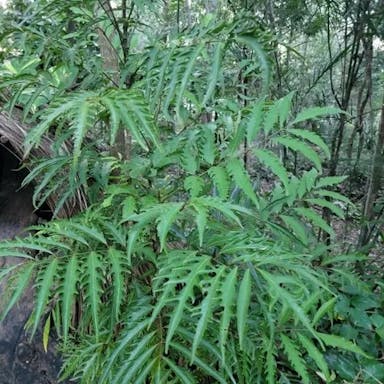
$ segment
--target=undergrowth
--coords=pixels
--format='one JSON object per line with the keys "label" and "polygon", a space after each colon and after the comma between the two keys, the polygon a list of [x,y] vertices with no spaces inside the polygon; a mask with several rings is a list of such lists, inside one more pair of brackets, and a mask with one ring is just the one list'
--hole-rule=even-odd
{"label": "undergrowth", "polygon": [[[341,219],[350,201],[336,190],[345,177],[324,177],[322,164],[330,155],[326,142],[305,123],[332,114],[345,113],[339,109],[323,107],[308,108],[296,113],[292,105],[294,92],[276,101],[268,97],[269,72],[268,51],[271,38],[246,18],[219,23],[207,17],[188,39],[178,39],[146,48],[139,57],[131,54],[140,78],[130,86],[108,87],[96,72],[94,84],[65,63],[55,64],[42,77],[38,62],[32,57],[15,57],[2,68],[3,85],[19,90],[6,104],[11,110],[16,102],[24,107],[24,114],[33,125],[24,143],[27,154],[48,134],[54,142],[52,159],[35,160],[25,183],[36,182],[34,202],[37,207],[50,197],[56,199],[56,216],[66,201],[75,197],[80,188],[87,196],[89,207],[72,218],[54,220],[33,228],[33,236],[0,243],[0,255],[22,257],[25,261],[2,272],[2,277],[11,275],[8,306],[2,314],[3,319],[30,283],[35,286],[35,306],[29,322],[32,335],[42,323],[46,346],[54,329],[61,339],[64,359],[62,378],[75,378],[81,383],[264,383],[379,382],[384,379],[382,357],[384,330],[382,283],[361,280],[355,272],[356,263],[364,259],[359,255],[333,255],[332,248],[319,240],[324,232],[333,240],[334,230],[321,214],[324,208]],[[234,58],[237,46],[251,50],[256,56],[244,63],[258,92],[248,95],[247,103],[234,102],[217,83],[230,84],[224,64]],[[131,136],[130,159],[110,155],[122,128]],[[292,154],[304,164],[301,171],[293,175],[289,159]],[[266,172],[272,188],[267,193],[260,187]],[[68,87],[77,78],[84,85],[73,90]],[[244,155],[252,157],[252,178]]]}

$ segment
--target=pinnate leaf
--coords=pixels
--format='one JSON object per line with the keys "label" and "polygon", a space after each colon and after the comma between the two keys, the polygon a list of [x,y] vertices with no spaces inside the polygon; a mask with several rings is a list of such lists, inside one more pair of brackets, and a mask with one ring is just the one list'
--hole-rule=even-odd
{"label": "pinnate leaf", "polygon": [[226,169],[220,166],[213,166],[215,167],[211,167],[208,171],[209,176],[212,178],[214,183],[217,188],[219,195],[222,199],[227,199],[229,191],[230,183],[228,175]]}
{"label": "pinnate leaf", "polygon": [[322,341],[328,346],[329,346],[346,350],[363,356],[367,358],[373,358],[370,356],[366,353],[358,346],[354,343],[340,336],[329,334],[328,334],[317,332],[317,334]]}
{"label": "pinnate leaf", "polygon": [[289,186],[289,181],[288,174],[285,168],[282,164],[277,156],[270,151],[258,149],[259,150],[255,150],[255,154],[259,159],[262,162],[268,167],[269,167],[274,174],[278,177],[283,184],[286,190],[288,190]]}
{"label": "pinnate leaf", "polygon": [[297,124],[297,123],[311,119],[313,119],[324,116],[329,115],[335,114],[346,113],[345,112],[338,108],[332,107],[312,107],[314,108],[309,108],[304,110],[297,115],[295,119],[291,122],[291,125]]}
{"label": "pinnate leaf", "polygon": [[329,149],[327,145],[319,135],[312,131],[301,129],[294,129],[293,128],[286,130],[290,133],[294,135],[307,140],[313,144],[316,145],[323,150],[324,153],[326,154],[327,158],[330,158],[330,153]]}
{"label": "pinnate leaf", "polygon": [[321,166],[321,161],[319,156],[316,152],[315,150],[314,150],[304,142],[290,137],[280,137],[275,140],[279,143],[295,152],[299,152],[300,153],[313,163],[318,170],[321,171],[322,167]]}
{"label": "pinnate leaf", "polygon": [[323,355],[311,340],[307,337],[300,333],[298,335],[300,342],[303,346],[307,352],[309,356],[313,359],[318,367],[325,376],[328,381],[330,378],[330,374],[327,363],[326,362],[323,356]]}
{"label": "pinnate leaf", "polygon": [[246,334],[246,329],[248,318],[248,313],[251,296],[251,283],[250,272],[247,268],[240,284],[237,301],[237,327],[239,338],[239,345],[240,349],[244,349],[244,342]]}
{"label": "pinnate leaf", "polygon": [[310,379],[306,367],[306,363],[303,358],[302,358],[298,348],[290,338],[283,334],[281,334],[280,338],[286,354],[293,367],[300,376],[301,376],[303,384],[310,384]]}
{"label": "pinnate leaf", "polygon": [[160,216],[157,220],[158,224],[157,225],[157,230],[160,242],[160,247],[162,251],[164,249],[167,235],[172,225],[176,221],[177,215],[183,207],[183,203],[169,203],[162,205],[162,211]]}
{"label": "pinnate leaf", "polygon": [[220,349],[224,360],[225,346],[229,330],[230,323],[234,312],[233,310],[235,297],[236,293],[237,279],[237,274],[238,270],[236,266],[226,277],[223,284],[221,288],[221,299],[223,310],[221,318],[220,329]]}
{"label": "pinnate leaf", "polygon": [[242,162],[238,159],[234,158],[228,162],[226,167],[229,173],[236,184],[246,195],[258,208],[259,204],[258,199],[253,189],[250,177],[248,173],[244,167]]}
{"label": "pinnate leaf", "polygon": [[334,231],[320,215],[316,213],[311,209],[310,208],[298,207],[299,208],[294,208],[295,211],[302,216],[307,219],[315,226],[322,229],[323,230],[332,236],[334,235]]}

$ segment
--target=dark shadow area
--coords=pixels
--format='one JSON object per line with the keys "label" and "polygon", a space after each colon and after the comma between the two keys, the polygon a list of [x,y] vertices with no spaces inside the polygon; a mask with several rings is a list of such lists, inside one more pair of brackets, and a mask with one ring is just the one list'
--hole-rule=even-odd
{"label": "dark shadow area", "polygon": [[[4,321],[0,325],[0,384],[49,384],[58,383],[57,377],[60,367],[60,359],[55,351],[56,343],[51,337],[48,351],[44,352],[42,330],[39,329],[32,341],[25,330],[25,326],[32,311],[34,291],[30,285],[18,303],[10,312]],[[7,144],[0,143],[0,240],[26,235],[25,228],[37,223],[39,218],[50,219],[50,211],[44,207],[40,210],[35,211],[32,202],[33,187],[20,188],[21,183],[28,171],[24,169],[19,171],[20,163]],[[7,279],[0,283],[0,312],[4,307],[4,299],[8,290],[11,279]],[[3,257],[0,260],[0,267],[3,268],[23,262],[19,259]]]}
{"label": "dark shadow area", "polygon": [[11,238],[22,233],[24,228],[37,222],[37,216],[34,211],[32,203],[32,197],[33,191],[31,187],[20,189],[21,182],[26,175],[26,170],[17,170],[20,166],[19,160],[13,154],[11,148],[5,144],[1,144],[0,149],[0,239],[4,239]]}

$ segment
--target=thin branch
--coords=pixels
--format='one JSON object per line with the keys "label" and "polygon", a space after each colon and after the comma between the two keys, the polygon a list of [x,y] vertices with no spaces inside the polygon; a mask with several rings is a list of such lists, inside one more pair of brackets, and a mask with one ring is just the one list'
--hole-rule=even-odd
{"label": "thin branch", "polygon": [[[328,1],[327,6],[327,45],[330,63],[334,62],[333,61],[331,45],[330,36],[331,35],[330,30],[330,5]],[[329,72],[330,78],[331,91],[333,95],[338,106],[341,108],[341,104],[337,95],[335,91],[335,89],[333,81],[333,65],[331,65],[330,68]]]}
{"label": "thin branch", "polygon": [[120,29],[119,24],[117,20],[113,11],[113,9],[109,0],[98,0],[99,5],[100,5],[110,20],[113,26],[119,37],[120,43],[122,46],[123,42],[123,35],[121,30]]}

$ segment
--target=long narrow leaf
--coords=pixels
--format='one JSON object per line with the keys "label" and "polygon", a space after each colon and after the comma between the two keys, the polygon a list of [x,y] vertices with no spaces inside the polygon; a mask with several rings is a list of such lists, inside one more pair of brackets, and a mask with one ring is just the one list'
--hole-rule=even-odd
{"label": "long narrow leaf", "polygon": [[225,346],[229,330],[230,325],[234,312],[233,310],[236,292],[237,278],[237,274],[238,270],[236,266],[227,276],[222,286],[221,303],[223,308],[223,312],[221,317],[220,330],[220,347],[223,360],[224,360],[225,350]]}
{"label": "long narrow leaf", "polygon": [[96,337],[97,340],[99,336],[100,321],[99,320],[100,293],[101,292],[100,281],[100,277],[101,275],[99,270],[100,266],[99,256],[96,252],[91,252],[87,258],[87,266],[86,264],[87,272],[86,278],[87,288],[87,295],[89,300],[92,319],[93,324]]}
{"label": "long narrow leaf", "polygon": [[216,273],[215,277],[210,281],[210,285],[208,289],[208,292],[201,304],[200,311],[200,317],[196,327],[195,335],[193,340],[191,362],[193,363],[196,353],[198,347],[203,337],[209,322],[213,320],[211,319],[215,303],[217,296],[217,289],[220,283],[221,277],[226,267],[221,267]]}
{"label": "long narrow leaf", "polygon": [[68,338],[68,333],[71,323],[74,300],[76,289],[76,284],[78,281],[78,261],[76,256],[72,256],[67,263],[64,278],[62,290],[62,308],[61,312],[62,316],[62,321],[63,335],[64,343],[66,343]]}
{"label": "long narrow leaf", "polygon": [[39,324],[42,315],[47,304],[48,299],[51,293],[51,290],[56,272],[58,264],[58,258],[54,257],[45,268],[45,271],[39,277],[40,282],[36,288],[37,290],[37,295],[34,313],[32,318],[34,319],[32,329],[31,335],[33,336],[35,333]]}
{"label": "long narrow leaf", "polygon": [[244,342],[246,334],[246,330],[248,319],[248,312],[250,303],[251,295],[251,283],[250,272],[248,268],[244,274],[243,278],[240,284],[237,301],[237,327],[239,338],[239,345],[240,349],[244,349]]}
{"label": "long narrow leaf", "polygon": [[35,268],[35,262],[29,262],[19,268],[22,268],[22,272],[18,272],[17,279],[17,284],[12,295],[10,300],[7,305],[7,306],[1,315],[0,321],[3,321],[6,316],[7,316],[9,312],[18,301],[21,297],[29,283]]}

